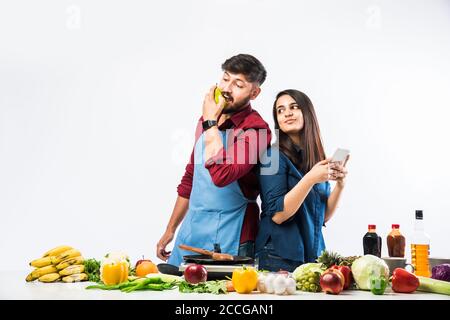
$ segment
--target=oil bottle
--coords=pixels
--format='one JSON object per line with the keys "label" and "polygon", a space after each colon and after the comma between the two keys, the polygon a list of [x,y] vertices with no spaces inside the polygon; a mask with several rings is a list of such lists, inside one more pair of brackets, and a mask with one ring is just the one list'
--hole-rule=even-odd
{"label": "oil bottle", "polygon": [[429,263],[430,237],[424,232],[423,210],[416,210],[415,215],[415,219],[414,232],[411,241],[411,262],[414,268],[414,273],[419,276],[430,277],[431,275]]}

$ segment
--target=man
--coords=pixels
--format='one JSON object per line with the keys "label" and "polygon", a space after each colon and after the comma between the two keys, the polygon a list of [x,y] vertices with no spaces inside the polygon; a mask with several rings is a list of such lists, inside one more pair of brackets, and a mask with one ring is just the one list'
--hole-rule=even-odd
{"label": "man", "polygon": [[[196,133],[196,141],[192,155],[178,189],[178,196],[166,230],[157,245],[157,257],[173,265],[179,266],[183,260],[182,256],[193,253],[179,249],[179,243],[213,251],[214,245],[219,243],[222,253],[254,257],[254,246],[259,220],[259,210],[256,200],[259,193],[259,185],[255,171],[259,155],[266,150],[270,143],[271,137],[269,126],[251,106],[250,101],[255,99],[261,91],[260,87],[266,78],[266,69],[255,57],[245,54],[239,54],[228,59],[222,64],[223,76],[218,87],[222,92],[217,104],[215,100],[215,86],[211,88],[204,99],[203,114],[198,123]],[[182,225],[180,229],[172,252],[167,252],[166,247],[173,239],[176,229],[183,220]]]}

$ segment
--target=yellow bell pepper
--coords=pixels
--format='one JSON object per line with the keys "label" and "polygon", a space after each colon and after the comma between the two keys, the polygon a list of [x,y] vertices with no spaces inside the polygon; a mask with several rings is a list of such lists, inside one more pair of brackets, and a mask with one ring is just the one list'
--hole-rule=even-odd
{"label": "yellow bell pepper", "polygon": [[101,281],[106,285],[114,285],[122,283],[128,281],[128,270],[129,270],[127,261],[112,261],[102,265],[101,270]]}
{"label": "yellow bell pepper", "polygon": [[258,275],[257,271],[253,268],[248,268],[244,267],[240,268],[234,270],[232,274],[232,283],[236,292],[245,294],[250,293],[256,289],[258,281]]}

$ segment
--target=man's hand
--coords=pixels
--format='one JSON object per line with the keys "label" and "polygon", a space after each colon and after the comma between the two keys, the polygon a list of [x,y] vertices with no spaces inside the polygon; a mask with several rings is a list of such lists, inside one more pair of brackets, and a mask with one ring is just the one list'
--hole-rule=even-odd
{"label": "man's hand", "polygon": [[169,257],[171,252],[168,252],[165,250],[167,245],[173,240],[174,234],[173,232],[167,231],[163,234],[157,245],[157,257],[166,262]]}
{"label": "man's hand", "polygon": [[220,115],[221,114],[226,102],[223,96],[221,94],[219,97],[219,102],[217,105],[215,102],[214,93],[216,86],[212,86],[206,95],[203,104],[203,121],[210,120],[215,120],[217,121]]}

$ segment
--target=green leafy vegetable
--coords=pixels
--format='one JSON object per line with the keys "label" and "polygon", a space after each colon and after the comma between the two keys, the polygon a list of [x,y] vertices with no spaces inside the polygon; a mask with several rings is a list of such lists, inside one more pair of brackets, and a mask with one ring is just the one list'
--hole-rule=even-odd
{"label": "green leafy vegetable", "polygon": [[100,272],[101,262],[93,258],[92,259],[88,259],[84,261],[85,273],[86,273],[88,277],[88,281],[97,282],[97,283],[101,281],[100,278]]}
{"label": "green leafy vegetable", "polygon": [[204,293],[221,294],[225,294],[227,293],[226,282],[225,280],[218,280],[214,281],[209,281],[203,282],[196,284],[191,284],[185,281],[180,282],[179,285],[179,291],[183,293]]}

